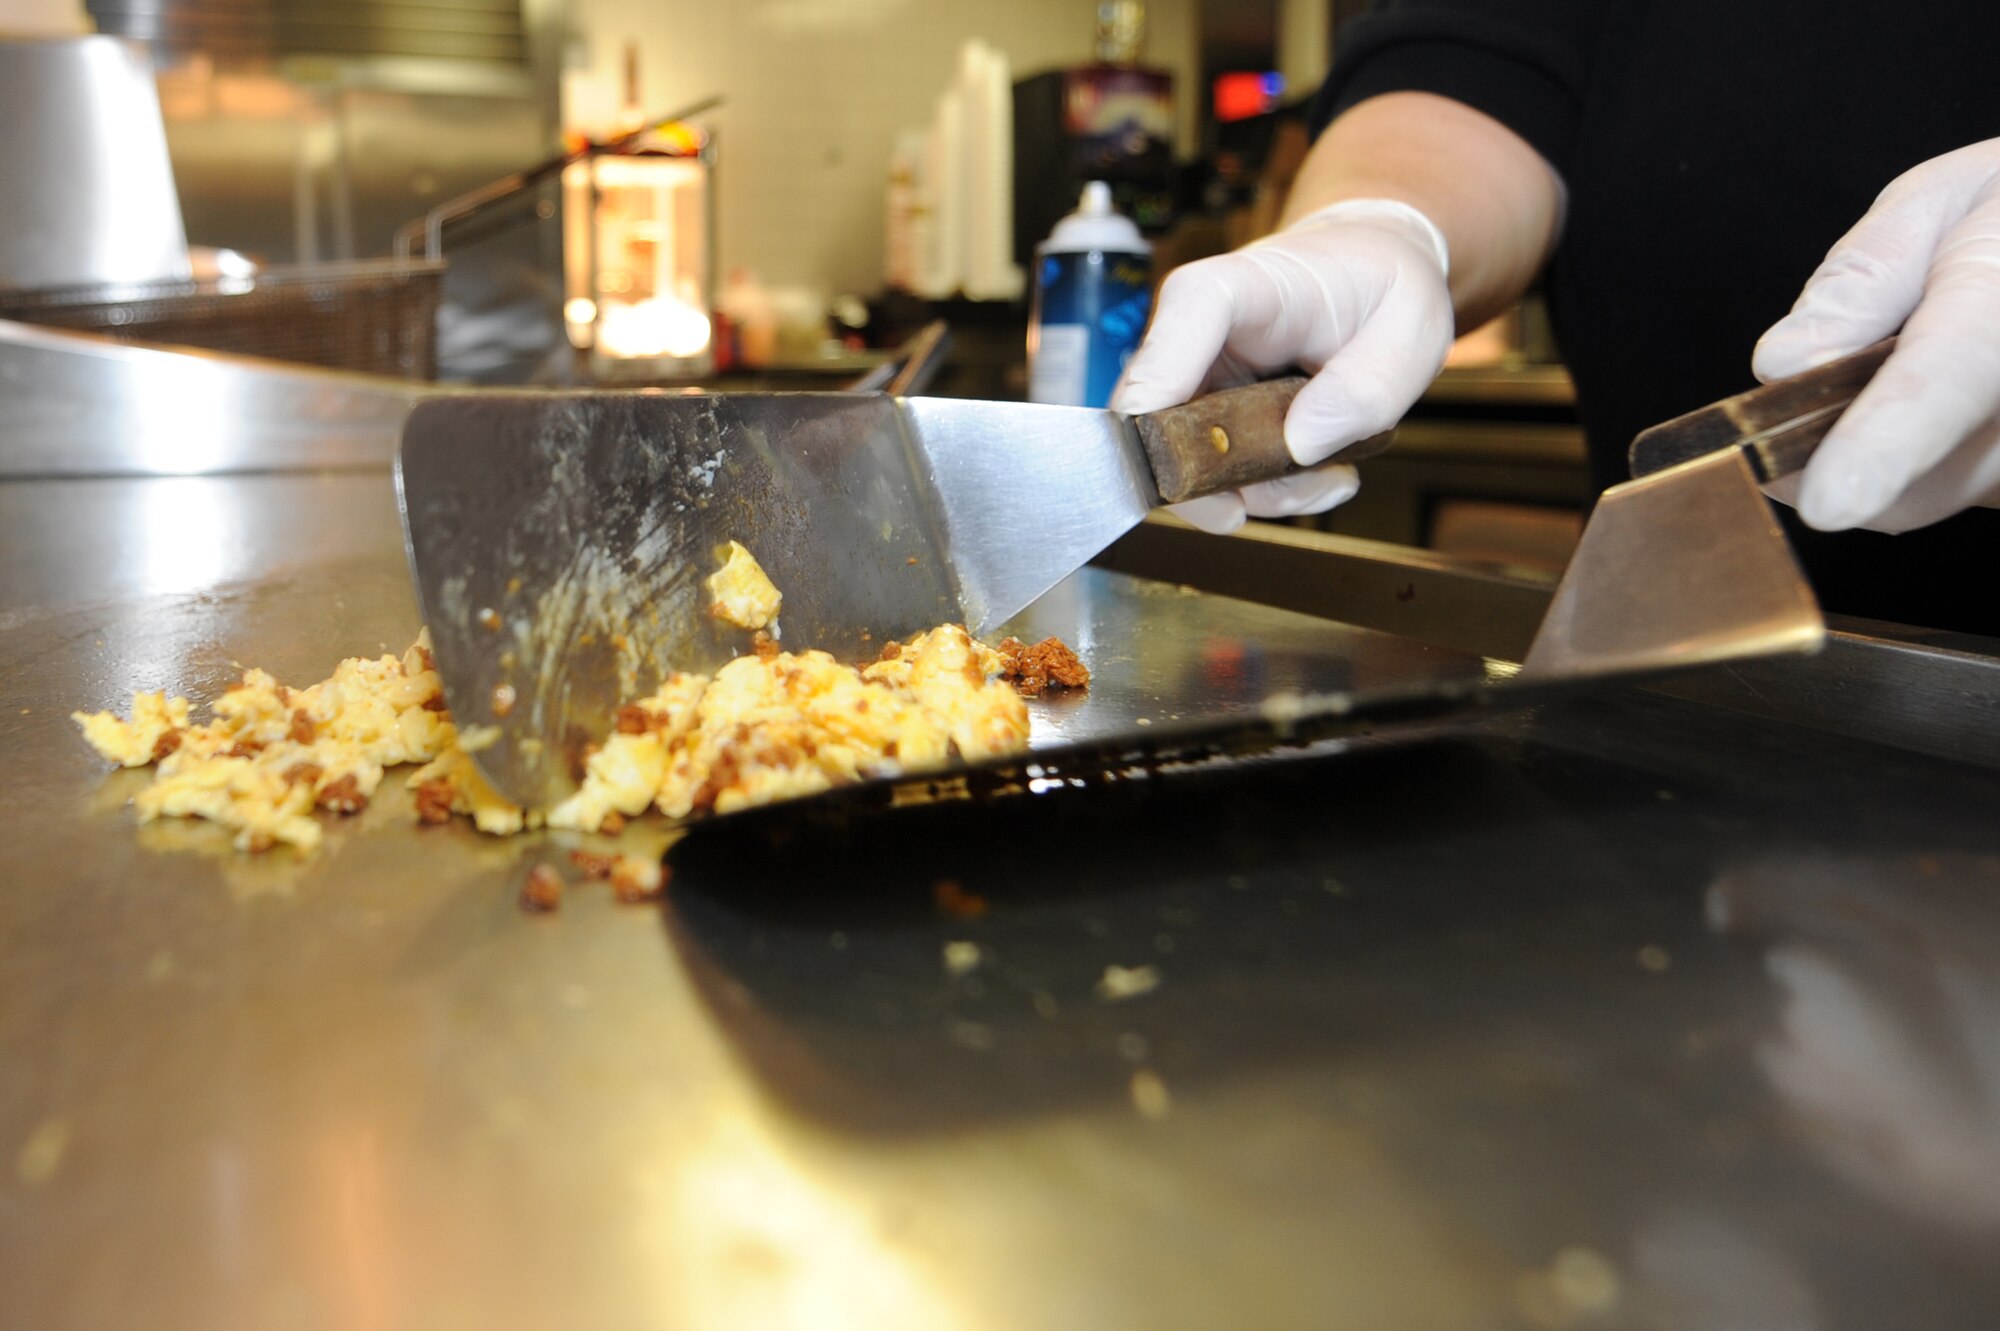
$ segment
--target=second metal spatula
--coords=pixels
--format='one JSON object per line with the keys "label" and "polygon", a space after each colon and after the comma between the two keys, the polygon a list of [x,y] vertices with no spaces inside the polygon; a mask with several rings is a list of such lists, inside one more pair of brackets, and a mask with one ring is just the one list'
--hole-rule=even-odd
{"label": "second metal spatula", "polygon": [[1646,430],[1636,438],[1629,453],[1635,480],[1611,488],[1600,498],[1522,669],[1523,679],[1585,676],[1816,649],[1825,637],[1823,617],[1759,485],[1800,471],[1835,421],[1892,351],[1893,338],[1793,378],[1762,386]]}

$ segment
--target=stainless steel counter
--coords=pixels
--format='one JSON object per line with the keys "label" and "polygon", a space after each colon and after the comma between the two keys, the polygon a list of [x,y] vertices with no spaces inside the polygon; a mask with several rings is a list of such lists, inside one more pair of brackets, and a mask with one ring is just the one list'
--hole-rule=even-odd
{"label": "stainless steel counter", "polygon": [[[158,686],[207,696],[246,662],[304,682],[347,653],[399,649],[416,629],[385,471],[7,481],[0,497],[0,1325],[43,1328],[1380,1327],[1991,1327],[2000,1308],[2000,818],[2000,772],[1692,701],[1630,692],[1297,758],[883,813],[772,810],[714,823],[673,846],[670,900],[637,910],[579,888],[555,916],[527,917],[514,904],[520,873],[567,842],[412,826],[398,782],[313,858],[233,856],[207,827],[135,828],[124,804],[144,775],[104,773],[65,717]],[[1094,571],[1040,609],[1040,624],[1084,638],[1102,719],[1248,701],[1269,686],[1477,669],[1476,657]],[[1114,1002],[1098,991],[1107,966],[1154,966],[1158,988]],[[947,876],[992,903],[978,919],[940,915],[932,891]],[[954,977],[942,960],[946,942],[977,942],[981,963]],[[1093,723],[1082,709],[1043,713],[1052,729]]]}
{"label": "stainless steel counter", "polygon": [[118,344],[93,335],[0,321],[0,478],[125,475],[181,475],[310,468],[388,467],[404,420],[419,396],[451,389],[388,378],[258,362],[225,355]]}

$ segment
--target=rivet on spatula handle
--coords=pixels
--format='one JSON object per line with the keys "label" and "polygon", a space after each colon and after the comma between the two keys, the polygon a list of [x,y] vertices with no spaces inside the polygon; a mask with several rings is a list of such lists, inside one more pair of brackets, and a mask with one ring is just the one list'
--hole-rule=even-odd
{"label": "rivet on spatula handle", "polygon": [[[1284,443],[1283,422],[1293,399],[1308,380],[1301,375],[1211,393],[1185,404],[1133,417],[1163,502],[1172,503],[1287,475],[1299,470]],[[1343,449],[1333,460],[1349,462],[1372,456],[1389,446],[1394,432],[1384,432]]]}
{"label": "rivet on spatula handle", "polygon": [[1758,387],[1643,431],[1635,438],[1628,455],[1633,476],[1641,477],[1733,445],[1744,450],[1759,481],[1768,482],[1801,471],[1836,422],[1893,351],[1896,341],[1893,337],[1803,373]]}

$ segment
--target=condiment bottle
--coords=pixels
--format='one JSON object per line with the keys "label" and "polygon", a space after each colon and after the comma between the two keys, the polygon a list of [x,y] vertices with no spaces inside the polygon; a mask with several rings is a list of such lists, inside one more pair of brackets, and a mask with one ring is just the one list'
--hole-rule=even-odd
{"label": "condiment bottle", "polygon": [[1151,247],[1131,220],[1114,211],[1107,183],[1093,180],[1085,186],[1078,209],[1061,219],[1036,252],[1033,304],[1028,335],[1030,400],[1034,402],[1105,407],[1124,365],[1143,337],[1151,301]]}

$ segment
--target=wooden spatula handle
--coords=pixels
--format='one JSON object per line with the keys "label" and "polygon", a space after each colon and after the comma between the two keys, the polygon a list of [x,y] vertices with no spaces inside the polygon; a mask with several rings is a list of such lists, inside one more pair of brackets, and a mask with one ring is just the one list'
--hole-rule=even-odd
{"label": "wooden spatula handle", "polygon": [[1633,476],[1640,477],[1727,447],[1742,447],[1760,481],[1768,482],[1802,470],[1828,432],[1894,349],[1893,337],[1809,371],[1756,388],[1645,430],[1634,439],[1629,456]]}
{"label": "wooden spatula handle", "polygon": [[[1291,402],[1308,380],[1301,375],[1211,393],[1187,403],[1133,418],[1153,471],[1162,501],[1170,503],[1277,478],[1299,470],[1283,442],[1283,423]],[[1354,462],[1381,452],[1393,440],[1393,432],[1384,432],[1343,449],[1333,460]]]}

